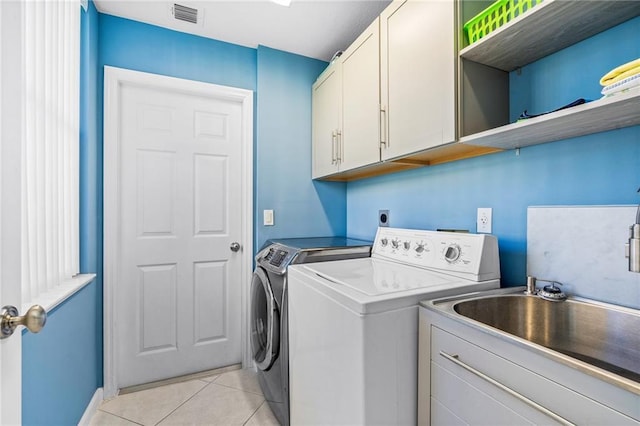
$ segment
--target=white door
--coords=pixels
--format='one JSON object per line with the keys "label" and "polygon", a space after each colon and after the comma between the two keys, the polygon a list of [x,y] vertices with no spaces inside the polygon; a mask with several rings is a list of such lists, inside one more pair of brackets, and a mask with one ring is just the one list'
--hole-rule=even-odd
{"label": "white door", "polygon": [[[0,3],[0,306],[12,305],[20,309],[21,303],[20,281],[21,277],[21,185],[21,124],[22,98],[21,89],[22,63],[21,43],[22,7],[20,2],[4,2]],[[18,425],[21,420],[21,375],[22,371],[21,356],[21,331],[17,330],[12,337],[0,340],[0,425]]]}
{"label": "white door", "polygon": [[120,388],[234,364],[242,362],[242,306],[241,301],[242,269],[241,252],[232,250],[234,244],[244,245],[242,216],[251,216],[251,211],[243,211],[242,193],[246,178],[242,165],[244,103],[215,93],[212,85],[156,76],[160,84],[136,83],[132,82],[119,85],[118,139],[119,183],[118,216],[117,278],[115,285],[115,334],[117,383]]}

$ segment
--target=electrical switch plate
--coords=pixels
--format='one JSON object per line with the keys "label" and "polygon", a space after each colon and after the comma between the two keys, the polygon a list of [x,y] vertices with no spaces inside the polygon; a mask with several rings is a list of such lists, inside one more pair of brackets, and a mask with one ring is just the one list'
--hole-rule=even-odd
{"label": "electrical switch plate", "polygon": [[268,210],[263,210],[263,225],[266,226],[273,226],[274,224],[274,211],[270,209]]}
{"label": "electrical switch plate", "polygon": [[492,233],[492,208],[477,208],[477,233]]}

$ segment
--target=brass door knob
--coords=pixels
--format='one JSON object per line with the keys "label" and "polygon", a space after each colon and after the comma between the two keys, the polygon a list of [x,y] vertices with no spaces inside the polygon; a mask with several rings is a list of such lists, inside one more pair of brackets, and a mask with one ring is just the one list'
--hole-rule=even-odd
{"label": "brass door knob", "polygon": [[19,317],[17,307],[9,305],[3,307],[0,313],[0,338],[5,338],[11,336],[17,327],[17,326],[22,325],[26,327],[31,333],[38,333],[44,326],[46,324],[47,314],[44,308],[38,304],[33,306],[22,316]]}

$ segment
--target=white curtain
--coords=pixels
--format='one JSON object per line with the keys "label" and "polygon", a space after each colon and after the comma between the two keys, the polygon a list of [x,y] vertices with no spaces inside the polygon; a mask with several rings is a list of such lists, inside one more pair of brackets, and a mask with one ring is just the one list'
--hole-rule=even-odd
{"label": "white curtain", "polygon": [[22,0],[25,8],[25,32],[24,36],[25,68],[25,101],[23,153],[22,205],[23,211],[22,236],[22,291],[23,303],[27,303],[54,289],[79,272],[79,133],[80,0]]}

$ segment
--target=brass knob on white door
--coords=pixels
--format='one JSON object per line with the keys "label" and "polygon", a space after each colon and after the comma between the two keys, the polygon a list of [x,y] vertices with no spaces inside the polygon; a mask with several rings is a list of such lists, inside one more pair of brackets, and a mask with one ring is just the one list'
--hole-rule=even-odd
{"label": "brass knob on white door", "polygon": [[5,338],[11,336],[17,327],[17,326],[22,325],[26,327],[31,333],[38,333],[44,326],[46,324],[47,314],[44,308],[38,304],[33,306],[22,316],[19,317],[17,307],[9,305],[3,307],[0,313],[0,338]]}
{"label": "brass knob on white door", "polygon": [[234,252],[238,252],[240,250],[241,246],[238,242],[232,242],[230,246],[230,250]]}

